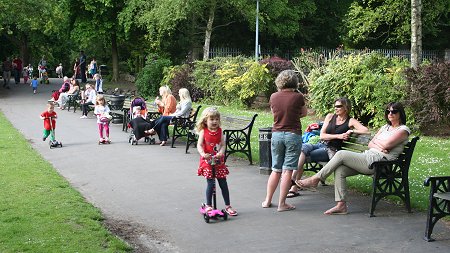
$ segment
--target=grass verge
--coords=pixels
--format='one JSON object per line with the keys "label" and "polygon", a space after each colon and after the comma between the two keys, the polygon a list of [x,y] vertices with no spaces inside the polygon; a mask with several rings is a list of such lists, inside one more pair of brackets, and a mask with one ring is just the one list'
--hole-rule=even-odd
{"label": "grass verge", "polygon": [[99,210],[91,205],[58,174],[52,166],[39,155],[23,137],[7,120],[1,112],[0,115],[0,177],[0,252],[128,252],[132,250],[129,246],[104,228],[102,224],[103,217]]}

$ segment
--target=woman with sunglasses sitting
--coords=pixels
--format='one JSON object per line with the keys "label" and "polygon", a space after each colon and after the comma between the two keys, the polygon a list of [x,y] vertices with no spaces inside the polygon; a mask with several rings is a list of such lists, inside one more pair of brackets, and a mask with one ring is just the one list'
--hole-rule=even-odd
{"label": "woman with sunglasses sitting", "polygon": [[[366,134],[371,132],[357,120],[349,116],[351,109],[351,103],[347,98],[343,97],[335,100],[334,107],[335,112],[327,115],[320,132],[320,142],[316,144],[311,144],[307,143],[303,144],[298,164],[298,170],[293,172],[293,181],[301,179],[303,172],[303,167],[308,156],[312,162],[328,162],[337,151],[341,149],[344,140],[348,139],[351,133]],[[289,198],[299,196],[297,185],[294,182],[287,196]]]}
{"label": "woman with sunglasses sitting", "polygon": [[396,102],[392,102],[387,105],[385,112],[385,118],[387,122],[377,133],[368,144],[369,149],[363,153],[358,153],[345,150],[338,151],[332,159],[315,175],[307,179],[295,181],[299,187],[315,187],[320,180],[324,180],[334,172],[335,180],[335,196],[336,206],[326,211],[324,214],[347,214],[347,207],[346,203],[347,199],[346,177],[353,176],[359,174],[371,175],[375,172],[368,167],[374,162],[384,160],[395,160],[403,151],[404,146],[408,141],[408,137],[411,131],[406,125],[406,115],[402,104]]}

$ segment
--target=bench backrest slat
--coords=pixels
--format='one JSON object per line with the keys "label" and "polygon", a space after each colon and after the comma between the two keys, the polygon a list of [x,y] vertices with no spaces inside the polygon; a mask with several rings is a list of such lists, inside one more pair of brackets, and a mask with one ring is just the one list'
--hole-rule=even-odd
{"label": "bench backrest slat", "polygon": [[446,193],[439,192],[441,193],[435,193],[432,195],[436,198],[442,199],[450,201],[450,192],[444,192]]}
{"label": "bench backrest slat", "polygon": [[251,127],[252,126],[257,115],[256,113],[252,118],[240,117],[225,115],[221,116],[221,126],[223,130],[245,130]]}
{"label": "bench backrest slat", "polygon": [[342,149],[357,152],[364,152],[364,151],[369,149],[368,147],[368,143],[369,143],[372,137],[369,135],[352,134],[349,139],[349,140],[343,142],[343,146]]}

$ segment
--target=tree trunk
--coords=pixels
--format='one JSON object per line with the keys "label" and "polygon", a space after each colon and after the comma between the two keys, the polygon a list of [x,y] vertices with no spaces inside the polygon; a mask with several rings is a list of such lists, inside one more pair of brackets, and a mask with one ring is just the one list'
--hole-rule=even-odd
{"label": "tree trunk", "polygon": [[411,67],[417,70],[422,61],[422,28],[421,13],[422,7],[421,0],[411,0]]}
{"label": "tree trunk", "polygon": [[112,81],[118,81],[119,75],[119,71],[118,54],[117,41],[117,37],[115,32],[113,32],[111,38],[112,59],[113,73],[112,77]]}
{"label": "tree trunk", "polygon": [[27,66],[30,62],[30,55],[28,45],[28,36],[25,34],[23,32],[21,37],[22,37],[20,41],[20,55],[22,59],[23,63],[23,67]]}
{"label": "tree trunk", "polygon": [[209,16],[205,33],[205,40],[203,50],[203,60],[205,61],[209,59],[209,53],[211,36],[213,28],[214,16],[215,18],[216,1],[214,0],[211,3],[209,11]]}

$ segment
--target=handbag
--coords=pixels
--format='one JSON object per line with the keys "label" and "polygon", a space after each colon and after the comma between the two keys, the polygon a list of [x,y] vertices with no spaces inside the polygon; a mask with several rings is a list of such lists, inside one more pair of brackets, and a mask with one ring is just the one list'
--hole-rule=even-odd
{"label": "handbag", "polygon": [[327,152],[329,160],[331,160],[334,155],[336,154],[337,150],[336,148],[329,146],[327,146]]}
{"label": "handbag", "polygon": [[109,113],[105,113],[100,117],[100,121],[104,123],[108,123],[112,118],[112,117]]}

